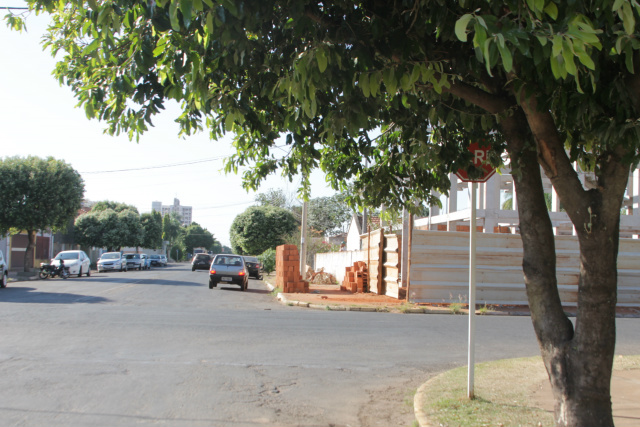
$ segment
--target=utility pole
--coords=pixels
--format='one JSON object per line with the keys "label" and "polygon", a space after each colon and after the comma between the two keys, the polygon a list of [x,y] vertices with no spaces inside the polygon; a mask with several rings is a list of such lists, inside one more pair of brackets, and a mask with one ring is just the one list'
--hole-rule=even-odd
{"label": "utility pole", "polygon": [[300,269],[300,275],[302,276],[302,280],[305,280],[306,276],[306,263],[307,243],[306,239],[307,235],[307,223],[308,205],[308,201],[303,201],[302,214],[301,232]]}

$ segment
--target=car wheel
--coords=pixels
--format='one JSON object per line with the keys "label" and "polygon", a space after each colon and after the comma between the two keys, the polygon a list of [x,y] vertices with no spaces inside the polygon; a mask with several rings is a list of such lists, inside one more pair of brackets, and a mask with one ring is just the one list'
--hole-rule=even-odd
{"label": "car wheel", "polygon": [[7,284],[7,275],[3,273],[2,276],[0,283],[0,288],[6,288]]}
{"label": "car wheel", "polygon": [[261,276],[260,274],[257,278],[257,280],[262,280],[263,278],[262,274]]}
{"label": "car wheel", "polygon": [[242,291],[246,291],[248,287],[248,280],[244,282],[242,286],[241,284],[241,289]]}
{"label": "car wheel", "polygon": [[91,271],[90,266],[87,271],[86,276],[89,277],[91,276]]}
{"label": "car wheel", "polygon": [[82,266],[80,266],[78,276],[79,278],[82,277]]}
{"label": "car wheel", "polygon": [[41,271],[39,274],[40,279],[47,279],[49,276],[49,274],[45,272]]}

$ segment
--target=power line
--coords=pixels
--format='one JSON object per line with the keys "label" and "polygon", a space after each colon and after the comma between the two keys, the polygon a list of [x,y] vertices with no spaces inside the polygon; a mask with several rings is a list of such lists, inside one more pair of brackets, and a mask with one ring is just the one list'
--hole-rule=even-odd
{"label": "power line", "polygon": [[[211,162],[227,158],[228,156],[221,156],[212,158],[183,162],[163,165],[135,168],[113,170],[99,171],[89,171],[79,172],[82,174],[101,174],[108,173],[127,172],[145,170],[166,168],[183,166],[201,163]],[[277,148],[282,150],[282,146],[275,146],[272,148]]]}
{"label": "power line", "polygon": [[113,170],[97,171],[89,171],[79,172],[82,174],[101,174],[108,173],[127,172],[145,170],[167,168],[176,167],[201,163],[211,162],[223,159],[227,156],[220,156],[222,157],[217,157],[206,159],[176,163],[163,165],[134,168]]}

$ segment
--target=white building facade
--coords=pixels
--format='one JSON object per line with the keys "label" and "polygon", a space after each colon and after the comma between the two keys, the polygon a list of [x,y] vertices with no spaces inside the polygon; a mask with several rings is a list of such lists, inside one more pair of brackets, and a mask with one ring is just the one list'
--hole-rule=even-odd
{"label": "white building facade", "polygon": [[192,222],[192,206],[184,206],[180,205],[179,199],[175,198],[172,205],[162,205],[162,202],[158,201],[152,202],[152,211],[156,211],[160,213],[163,218],[166,215],[174,212],[178,214],[181,220],[182,226],[189,226]]}

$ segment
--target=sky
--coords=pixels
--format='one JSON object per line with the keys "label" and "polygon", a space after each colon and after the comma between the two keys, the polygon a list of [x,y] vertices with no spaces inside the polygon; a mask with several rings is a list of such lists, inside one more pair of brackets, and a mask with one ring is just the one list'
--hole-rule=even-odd
{"label": "sky", "polygon": [[[124,135],[114,137],[104,134],[105,123],[86,118],[83,110],[75,107],[77,102],[69,88],[60,85],[51,73],[55,66],[55,60],[48,51],[43,51],[40,42],[48,21],[47,16],[30,15],[27,19],[27,32],[19,33],[8,29],[3,20],[0,24],[0,157],[32,155],[42,157],[52,156],[65,161],[81,174],[85,184],[85,199],[92,201],[110,200],[136,206],[140,213],[150,212],[152,201],[160,201],[165,205],[173,204],[174,197],[179,199],[181,205],[193,207],[193,220],[207,229],[224,245],[229,245],[229,229],[234,218],[255,203],[256,192],[248,192],[242,188],[240,176],[223,173],[223,159],[233,153],[230,138],[212,142],[206,132],[185,139],[178,136],[179,127],[173,120],[179,115],[177,105],[168,107],[166,111],[153,119],[155,126],[142,136],[139,142],[131,141]],[[273,189],[282,189],[288,194],[296,193],[300,180],[292,182],[275,174],[262,184],[258,193]],[[326,182],[323,174],[318,170],[312,177],[311,198],[334,195]],[[0,6],[7,6],[10,2],[1,1]],[[15,1],[10,6],[19,6],[20,2]],[[2,9],[0,16],[6,15]]]}

